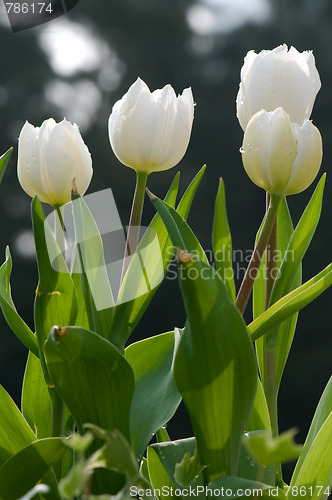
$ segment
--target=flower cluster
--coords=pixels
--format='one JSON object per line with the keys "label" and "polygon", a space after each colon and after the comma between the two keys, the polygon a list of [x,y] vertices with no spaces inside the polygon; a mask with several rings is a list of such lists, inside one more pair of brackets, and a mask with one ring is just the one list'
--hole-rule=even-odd
{"label": "flower cluster", "polygon": [[240,124],[244,131],[244,137],[241,151],[245,170],[253,182],[272,194],[284,196],[301,192],[311,184],[319,170],[322,158],[322,141],[319,131],[309,120],[315,99],[320,87],[320,81],[312,52],[299,53],[293,46],[290,50],[283,44],[271,51],[265,50],[257,54],[251,50],[245,58],[241,73],[241,81],[237,99],[237,114]]}
{"label": "flower cluster", "polygon": [[[285,44],[270,51],[265,50],[257,54],[253,51],[247,52],[241,72],[241,81],[237,98],[237,115],[244,132],[243,144],[241,149],[244,167],[252,181],[270,193],[281,196],[298,193],[307,188],[316,177],[322,161],[322,142],[320,132],[309,120],[316,96],[320,88],[320,80],[312,52],[299,53],[293,46],[289,51]],[[193,96],[190,88],[185,89],[178,97],[170,85],[152,92],[139,77],[125,95],[113,107],[109,120],[109,139],[115,155],[125,165],[147,175],[154,171],[166,170],[178,164],[186,152],[190,138],[194,114]],[[90,182],[92,174],[91,157],[79,133],[77,125],[73,125],[66,121],[56,124],[53,119],[48,119],[38,128],[26,123],[21,132],[19,142],[18,176],[24,190],[31,196],[38,195],[40,200],[56,206],[69,202],[74,179],[78,194],[84,194]]]}
{"label": "flower cluster", "polygon": [[[190,138],[194,114],[194,103],[191,88],[185,89],[181,95],[177,97],[172,87],[168,85],[151,93],[147,85],[139,78],[114,106],[109,119],[109,137],[114,153],[121,162],[139,172],[149,173],[169,169],[179,163],[186,151]],[[78,126],[65,120],[58,124],[52,119],[48,119],[39,127],[33,127],[28,121],[23,127],[19,137],[18,177],[22,187],[31,197],[38,195],[39,199],[54,206],[62,205],[70,201],[73,185],[80,195],[84,194],[90,183],[92,175],[91,156],[79,133]]]}

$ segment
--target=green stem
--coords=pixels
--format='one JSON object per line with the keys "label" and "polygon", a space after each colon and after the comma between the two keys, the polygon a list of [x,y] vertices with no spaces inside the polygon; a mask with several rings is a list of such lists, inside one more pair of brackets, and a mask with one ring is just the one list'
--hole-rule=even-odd
{"label": "green stem", "polygon": [[55,233],[55,238],[58,245],[62,253],[64,253],[65,249],[65,228],[63,216],[63,210],[64,206],[56,206],[55,209],[54,213]]}
{"label": "green stem", "polygon": [[[277,268],[277,216],[275,219],[271,234],[267,245],[266,252],[266,270],[265,303],[265,309],[269,308],[269,303],[272,290],[275,281]],[[270,196],[267,192],[266,201],[267,211],[269,206],[270,200]]]}
{"label": "green stem", "polygon": [[269,206],[262,229],[255,248],[252,255],[238,293],[236,300],[236,304],[241,313],[243,314],[251,293],[255,279],[256,279],[261,262],[263,256],[273,228],[279,205],[281,198],[279,195],[271,195]]}
{"label": "green stem", "polygon": [[[278,388],[276,382],[276,346],[268,346],[268,337],[264,336],[264,389],[270,417],[272,436],[276,438],[278,435],[278,413],[277,409],[278,397]],[[276,215],[266,249],[266,264],[265,277],[266,281],[265,294],[265,310],[269,307],[270,298],[276,275],[277,265],[277,218]],[[275,464],[275,476],[276,486],[283,487],[283,481],[281,463],[279,462]],[[270,196],[267,192],[267,208],[270,203]]]}
{"label": "green stem", "polygon": [[126,258],[131,255],[135,253],[138,244],[139,238],[140,227],[143,209],[146,185],[148,174],[147,172],[136,171],[136,186],[132,206],[129,224],[127,234],[124,263],[122,273],[122,281],[124,277],[127,270],[128,265],[126,262]]}

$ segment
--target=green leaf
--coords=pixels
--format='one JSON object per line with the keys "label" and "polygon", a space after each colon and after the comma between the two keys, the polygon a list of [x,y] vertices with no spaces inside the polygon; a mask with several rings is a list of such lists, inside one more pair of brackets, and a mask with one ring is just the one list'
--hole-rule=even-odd
{"label": "green leaf", "polygon": [[[301,262],[311,241],[320,218],[324,188],[326,175],[324,174],[317,186],[304,212],[291,237],[280,266],[278,275],[274,284],[271,294],[269,305],[271,305],[295,288],[301,283],[299,274]],[[292,316],[287,322],[274,329],[267,334],[265,339],[266,349],[276,349],[276,382],[277,388],[280,383],[282,375],[287,359],[293,338],[296,324],[296,317]],[[265,368],[262,372],[263,385],[265,378]]]}
{"label": "green leaf", "polygon": [[232,240],[227,215],[224,182],[220,177],[219,187],[215,203],[212,240],[214,259],[216,269],[226,285],[231,299],[235,302],[235,288],[233,267],[233,263]]}
{"label": "green leaf", "polygon": [[300,489],[301,486],[305,486],[305,495],[301,498],[316,500],[322,500],[327,499],[329,495],[327,491],[332,485],[332,466],[331,453],[332,431],[332,411],[321,427],[304,459],[300,469],[297,474],[290,484],[291,488],[288,494],[288,498],[293,498],[299,494],[291,487],[296,486]]}
{"label": "green leaf", "polygon": [[[261,465],[257,461],[248,451],[242,442],[238,467],[237,474],[240,477],[251,480],[255,480],[259,477],[262,482],[266,484],[273,485],[275,484],[275,477],[274,466],[269,466],[265,467]],[[260,430],[266,430],[271,431],[271,424],[266,400],[260,379],[258,379],[257,389],[253,407],[245,430],[248,432]]]}
{"label": "green leaf", "polygon": [[[277,266],[279,268],[289,243],[289,241],[294,231],[293,225],[286,198],[282,198],[278,207],[277,222]],[[254,284],[253,293],[253,317],[256,318],[264,312],[266,308],[265,300],[266,284],[265,276],[266,254],[265,252],[256,280]],[[256,243],[261,231],[265,218],[266,214],[257,233],[255,243]]]}
{"label": "green leaf", "polygon": [[266,400],[264,391],[261,382],[258,376],[257,388],[254,403],[252,409],[246,428],[247,431],[262,430],[271,430],[271,426],[269,413]]}
{"label": "green leaf", "polygon": [[93,332],[77,327],[68,327],[61,329],[53,328],[45,345],[45,354],[48,368],[55,387],[72,414],[81,434],[85,423],[92,423],[109,430],[117,428],[129,439],[129,412],[134,390],[134,374],[129,364],[126,360],[112,344]]}
{"label": "green leaf", "polygon": [[279,273],[273,287],[270,300],[270,305],[278,300],[291,289],[291,285],[294,279],[297,270],[311,241],[320,218],[326,175],[324,174],[317,186],[293,234],[289,242],[285,255],[281,264]]}
{"label": "green leaf", "polygon": [[164,202],[150,193],[151,201],[161,217],[165,225],[174,246],[188,252],[195,253],[196,256],[207,263],[208,261],[203,249],[193,232],[186,222],[174,209]]}
{"label": "green leaf", "polygon": [[256,318],[253,322],[248,325],[248,329],[251,335],[252,340],[256,340],[286,319],[309,304],[329,287],[332,285],[332,262],[326,268],[302,285],[286,295],[277,301],[262,314]]}
{"label": "green leaf", "polygon": [[42,477],[52,465],[58,462],[67,449],[61,438],[49,438],[36,441],[28,445],[6,461],[0,468],[0,498],[3,500],[15,500],[30,490]]}
{"label": "green leaf", "polygon": [[148,470],[150,479],[153,489],[151,487],[151,492],[149,491],[146,492],[146,497],[150,498],[156,498],[153,490],[158,490],[157,498],[160,500],[166,500],[168,497],[168,495],[163,495],[163,487],[168,489],[170,488],[174,488],[175,486],[173,482],[169,476],[160,460],[156,451],[150,445],[147,450],[147,458]]}
{"label": "green leaf", "polygon": [[[131,271],[129,266],[127,273],[119,294],[118,303],[115,308],[111,329],[111,335],[110,339],[112,343],[122,349],[122,348],[145,311],[159,287],[159,285],[134,299],[128,301],[122,300],[128,286],[130,294],[132,291],[132,287],[137,277],[134,272],[133,279],[129,279]],[[143,236],[138,248],[138,252],[147,247],[154,230],[158,237],[160,248],[158,251],[158,258],[161,249],[163,270],[165,271],[174,254],[174,249],[170,245],[170,239],[166,229],[162,220],[157,213],[149,225],[150,230]],[[196,175],[185,192],[178,205],[177,210],[182,217],[186,219],[188,215],[192,202],[194,196],[201,180],[205,170],[205,165]],[[178,190],[179,176],[177,173],[165,198],[165,200],[170,206],[174,207]],[[133,286],[137,287],[137,283]]]}
{"label": "green leaf", "polygon": [[[189,214],[190,208],[195,194],[204,174],[206,169],[206,165],[203,166],[198,172],[193,179],[187,188],[178,205],[176,209],[179,214],[186,220]],[[166,202],[172,206],[174,206],[168,202],[169,201],[165,199]]]}
{"label": "green leaf", "polygon": [[[274,333],[278,338],[276,357],[276,376],[277,384],[279,385],[283,371],[291,345],[295,331],[297,320],[297,316],[296,312],[280,324],[276,324],[277,328]],[[286,199],[283,198],[280,203],[277,218],[277,266],[279,271],[283,259],[288,258],[287,249],[294,230]],[[258,278],[255,280],[253,301],[254,319],[265,311],[265,288],[266,284],[265,277],[265,254],[259,273]],[[263,383],[265,379],[265,339],[256,340],[256,349],[258,362]],[[301,284],[301,265],[298,266],[294,280],[292,281],[290,291]]]}
{"label": "green leaf", "polygon": [[59,481],[59,491],[62,499],[66,499],[76,497],[84,492],[85,486],[90,479],[93,473],[93,469],[89,468],[85,462],[78,462],[71,468],[68,474]]}
{"label": "green leaf", "polygon": [[12,153],[13,149],[12,146],[9,150],[0,157],[0,184],[1,182],[3,177],[8,163]]}
{"label": "green leaf", "polygon": [[201,474],[205,467],[201,465],[199,461],[199,457],[196,449],[194,454],[192,455],[188,451],[184,456],[181,462],[176,464],[175,469],[174,477],[177,483],[184,487],[191,485],[200,474]]}
{"label": "green leaf", "polygon": [[1,385],[0,388],[0,444],[1,442],[0,451],[0,466],[12,456],[27,445],[36,440],[36,437],[14,402]]}
{"label": "green leaf", "polygon": [[185,304],[188,320],[188,324],[182,336],[177,352],[174,365],[175,380],[188,410],[196,437],[198,450],[202,464],[208,466],[203,472],[209,482],[222,474],[236,474],[242,437],[250,415],[256,391],[257,379],[257,368],[253,347],[241,315],[229,296],[226,286],[213,268],[204,262],[191,258],[186,252],[184,261],[180,252],[179,259],[180,267],[179,272],[181,289]]}
{"label": "green leaf", "polygon": [[137,342],[129,346],[125,352],[126,358],[133,368],[136,386],[131,408],[130,419],[131,443],[136,454],[139,458],[143,453],[153,434],[161,427],[171,419],[181,401],[181,397],[176,387],[173,374],[173,363],[179,336],[178,332],[169,332]]}
{"label": "green leaf", "polygon": [[311,425],[305,442],[303,451],[300,456],[295,467],[292,478],[292,483],[295,483],[300,470],[310,448],[322,426],[326,420],[332,412],[332,375],[328,382],[319,402],[314,416]]}
{"label": "green leaf", "polygon": [[[176,488],[184,489],[177,481],[176,466],[180,464],[188,453],[191,457],[195,454],[196,446],[196,442],[195,438],[188,438],[170,442],[154,444],[148,447],[147,455],[149,475],[153,488],[160,491],[162,495],[158,495],[159,499],[164,499],[169,498],[170,494],[167,494],[167,489],[173,488],[173,493]],[[193,488],[200,486],[204,489],[203,485],[204,483],[202,473],[194,480],[191,486]],[[197,495],[198,498],[205,499],[205,495],[200,492]],[[185,498],[185,495],[179,498]],[[166,487],[166,490],[162,487]]]}
{"label": "green leaf", "polygon": [[[243,498],[243,496],[254,498],[266,497],[270,498],[285,499],[286,497],[285,493],[280,489],[276,488],[271,488],[271,486],[258,481],[254,481],[238,477],[230,476],[223,476],[216,479],[208,485],[208,488],[213,491],[214,495],[213,496],[217,498],[226,496],[231,499],[239,498]],[[253,495],[248,495],[249,491],[251,491]]]}
{"label": "green leaf", "polygon": [[[57,391],[73,416],[77,425],[79,432],[82,433],[84,423],[91,423],[108,430],[119,429],[129,440],[129,413],[134,390],[134,374],[128,362],[112,344],[94,332],[77,327],[68,327],[63,329],[53,328],[45,345],[45,355],[48,369],[55,387]],[[124,477],[101,468],[93,477],[93,491],[100,493],[110,492],[115,494],[123,485]],[[95,442],[93,449],[97,449],[99,443]]]}
{"label": "green leaf", "polygon": [[[77,299],[74,285],[64,260],[50,228],[45,220],[45,216],[40,202],[36,196],[32,202],[31,208],[33,228],[35,238],[39,278],[39,282],[36,293],[34,313],[37,339],[41,356],[41,361],[44,373],[46,373],[44,355],[44,344],[51,329],[54,325],[63,326],[75,324],[77,313]],[[55,255],[58,261],[50,262],[50,255]]]}
{"label": "green leaf", "polygon": [[[0,386],[0,444],[0,467],[9,459],[25,447],[36,440],[36,437],[22,414],[6,391]],[[43,482],[47,483],[51,488],[52,493],[55,500],[59,498],[56,492],[56,482],[54,474],[52,470],[49,470],[43,478]]]}
{"label": "green leaf", "polygon": [[106,431],[91,424],[86,424],[85,428],[90,429],[98,437],[105,441],[105,445],[91,456],[88,462],[90,467],[94,468],[103,467],[120,473],[126,475],[127,479],[137,475],[139,469],[137,460],[127,439],[116,428],[112,431]]}
{"label": "green leaf", "polygon": [[90,432],[87,432],[83,435],[73,432],[65,441],[66,445],[73,450],[78,451],[76,452],[81,453],[85,452],[92,443],[94,439],[94,435]]}
{"label": "green leaf", "polygon": [[254,431],[245,434],[244,443],[248,450],[259,463],[265,466],[273,465],[279,462],[284,463],[298,458],[302,450],[302,445],[297,445],[294,441],[294,436],[297,430],[291,429],[273,438],[270,431]]}
{"label": "green leaf", "polygon": [[87,314],[89,319],[90,329],[105,338],[109,338],[110,334],[110,325],[112,320],[114,301],[105,262],[103,245],[99,230],[95,221],[88,207],[84,201],[78,194],[74,196],[72,202],[72,208],[75,232],[75,244],[77,249],[82,289],[86,307]]}
{"label": "green leaf", "polygon": [[51,436],[51,427],[52,409],[51,402],[47,386],[43,374],[39,358],[37,358],[31,352],[29,354],[25,371],[22,392],[22,412],[29,425],[38,439],[45,438]]}
{"label": "green leaf", "polygon": [[9,249],[7,246],[6,251],[6,260],[0,268],[0,305],[4,316],[10,328],[23,344],[32,352],[37,356],[39,356],[38,342],[36,337],[17,312],[11,296],[10,278],[12,267],[12,261]]}

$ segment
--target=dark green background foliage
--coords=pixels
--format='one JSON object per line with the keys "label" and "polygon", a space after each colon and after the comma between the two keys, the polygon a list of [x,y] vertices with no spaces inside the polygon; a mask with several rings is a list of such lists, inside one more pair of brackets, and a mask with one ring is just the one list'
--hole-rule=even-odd
{"label": "dark green background foliage", "polygon": [[[59,91],[56,98],[60,107],[50,98],[52,85],[70,85],[75,88],[83,83],[100,93],[100,102],[88,124],[81,124],[82,135],[92,154],[95,175],[88,192],[112,187],[124,226],[128,220],[134,183],[134,172],[122,166],[111,152],[107,131],[107,120],[114,102],[122,96],[139,75],[153,90],[170,82],[178,94],[187,86],[192,86],[196,106],[193,132],[187,154],[179,166],[170,171],[151,175],[148,181],[149,189],[163,197],[176,170],[180,169],[182,190],[202,165],[207,162],[208,168],[194,202],[189,222],[205,249],[210,250],[213,208],[219,177],[224,177],[230,226],[233,234],[233,248],[244,251],[251,249],[255,234],[264,212],[265,196],[263,191],[253,185],[243,170],[239,150],[242,140],[242,132],[235,115],[235,101],[243,58],[249,49],[270,49],[282,43],[295,46],[300,51],[313,49],[322,82],[322,88],[318,95],[312,117],[323,135],[324,155],[322,170],[328,173],[323,215],[313,242],[304,261],[304,282],[330,262],[332,242],[331,219],[332,180],[329,174],[332,154],[332,71],[331,60],[332,38],[332,4],[330,0],[271,0],[271,17],[263,23],[247,23],[232,31],[205,35],[194,34],[187,21],[187,11],[196,2],[188,0],[80,0],[79,4],[59,21],[81,23],[106,44],[117,59],[116,78],[112,77],[112,61],[107,58],[96,68],[87,67],[67,76],[55,73],[43,48],[41,34],[47,30],[57,35],[57,21],[13,35],[5,21],[6,15],[2,7],[3,22],[0,26],[0,153],[14,145],[14,151],[1,187],[0,204],[0,250],[4,257],[5,244],[11,245],[13,260],[12,288],[14,300],[20,313],[32,328],[32,311],[37,275],[35,259],[25,257],[18,251],[17,238],[24,231],[30,230],[30,199],[20,188],[16,176],[17,137],[26,119],[36,126],[51,115],[59,122],[65,115],[68,120],[80,122],[65,103],[68,98]],[[290,359],[287,365],[280,395],[280,430],[295,426],[299,427],[299,440],[303,440],[319,397],[330,375],[332,346],[330,312],[331,290],[301,313]],[[135,340],[183,326],[185,319],[177,281],[167,279],[132,336]],[[27,353],[0,317],[0,381],[18,402],[21,382]],[[305,193],[290,197],[289,202],[295,224],[314,190],[312,185]],[[189,424],[184,415],[168,428],[172,438],[191,435]],[[148,223],[155,210],[147,199],[142,223]],[[81,93],[84,106],[89,103],[92,94],[88,91]],[[242,269],[246,262],[237,262]]]}

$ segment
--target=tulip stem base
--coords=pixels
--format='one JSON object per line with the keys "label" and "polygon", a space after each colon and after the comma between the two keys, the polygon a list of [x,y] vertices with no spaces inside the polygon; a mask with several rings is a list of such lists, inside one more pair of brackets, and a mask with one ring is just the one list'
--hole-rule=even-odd
{"label": "tulip stem base", "polygon": [[256,245],[252,255],[238,293],[236,300],[236,304],[241,313],[243,314],[250,296],[254,282],[257,276],[262,259],[273,229],[281,197],[280,195],[271,195],[268,208],[263,226]]}

